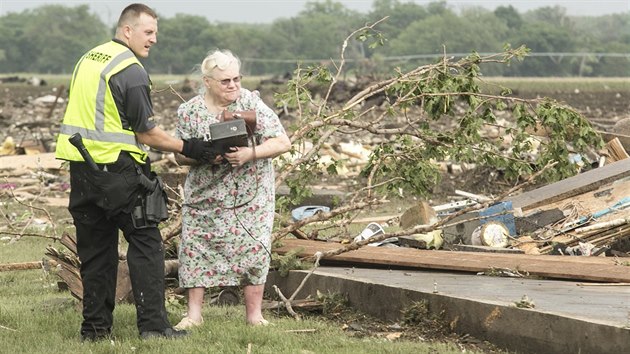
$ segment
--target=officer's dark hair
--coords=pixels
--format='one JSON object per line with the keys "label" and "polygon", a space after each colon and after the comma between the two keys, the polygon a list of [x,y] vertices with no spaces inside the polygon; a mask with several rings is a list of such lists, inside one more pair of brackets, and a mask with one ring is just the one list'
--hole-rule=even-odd
{"label": "officer's dark hair", "polygon": [[155,19],[159,18],[158,17],[155,11],[146,5],[138,3],[134,3],[126,7],[122,12],[118,21],[117,26],[119,28],[125,25],[133,24],[136,19],[143,13],[148,15]]}

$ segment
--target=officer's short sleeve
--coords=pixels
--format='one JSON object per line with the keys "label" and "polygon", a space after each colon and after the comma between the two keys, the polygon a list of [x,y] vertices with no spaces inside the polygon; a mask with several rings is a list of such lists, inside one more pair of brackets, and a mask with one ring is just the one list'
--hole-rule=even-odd
{"label": "officer's short sleeve", "polygon": [[132,130],[136,132],[145,132],[155,127],[155,123],[149,119],[154,115],[150,93],[150,80],[148,75],[144,69],[139,65],[133,64],[123,70],[110,78],[110,88],[118,109],[119,114],[124,128]]}

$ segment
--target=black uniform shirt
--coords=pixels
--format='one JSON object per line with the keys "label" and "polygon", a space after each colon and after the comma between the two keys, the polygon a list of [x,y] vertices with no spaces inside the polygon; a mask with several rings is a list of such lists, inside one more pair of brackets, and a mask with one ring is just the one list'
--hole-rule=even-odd
{"label": "black uniform shirt", "polygon": [[[145,132],[154,128],[157,125],[149,119],[154,114],[150,94],[150,80],[148,75],[144,68],[137,64],[132,64],[110,78],[109,85],[121,119],[123,128],[137,132]],[[123,45],[125,44],[115,38],[114,41]]]}

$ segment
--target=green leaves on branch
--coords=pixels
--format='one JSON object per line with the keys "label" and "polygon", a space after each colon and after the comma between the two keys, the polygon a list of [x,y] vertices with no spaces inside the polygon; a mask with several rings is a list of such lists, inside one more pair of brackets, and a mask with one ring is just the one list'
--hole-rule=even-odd
{"label": "green leaves on branch", "polygon": [[[308,269],[311,266],[302,262],[298,255],[305,250],[301,248],[289,251],[284,255],[279,255],[276,253],[272,253],[271,267],[277,270],[282,277],[286,277],[290,270]],[[278,244],[273,246],[274,248],[282,246]]]}
{"label": "green leaves on branch", "polygon": [[535,161],[536,166],[540,166],[550,161],[559,161],[555,169],[547,172],[545,178],[549,180],[555,180],[574,175],[577,171],[575,166],[571,160],[569,154],[569,148],[577,153],[586,152],[591,148],[596,149],[602,148],[604,144],[599,134],[594,131],[590,123],[574,110],[549,99],[545,99],[542,103],[537,106],[536,114],[541,124],[548,136],[549,143],[544,145]]}
{"label": "green leaves on branch", "polygon": [[[488,63],[508,65],[512,59],[522,60],[529,50],[523,46],[515,49],[506,46],[505,52],[486,56],[474,53],[456,62],[446,57],[433,64],[421,66],[407,72],[397,71],[389,76],[366,84],[345,103],[333,102],[331,95],[343,74],[343,61],[335,66],[338,72],[331,72],[328,67],[318,66],[297,70],[286,92],[280,95],[286,106],[298,109],[293,113],[297,119],[292,137],[294,146],[312,146],[315,151],[303,151],[301,156],[308,156],[284,171],[284,177],[296,198],[305,196],[301,189],[308,189],[309,183],[328,172],[333,174],[346,167],[347,160],[333,159],[326,168],[317,163],[321,146],[343,140],[361,142],[372,150],[367,165],[363,166],[357,183],[365,184],[363,190],[387,195],[406,193],[428,196],[440,179],[439,163],[469,164],[490,167],[500,171],[511,184],[540,170],[551,161],[558,162],[557,166],[542,176],[549,182],[573,175],[578,171],[571,161],[571,154],[584,154],[603,145],[601,140],[588,121],[574,110],[549,99],[531,100],[514,97],[510,89],[484,83],[481,69]],[[365,41],[371,29],[360,32],[359,40]],[[376,107],[369,103],[379,96],[383,103]],[[316,95],[311,90],[316,87],[321,91]]]}
{"label": "green leaves on branch", "polygon": [[372,174],[375,181],[389,180],[390,182],[376,188],[376,191],[391,195],[401,194],[405,191],[411,191],[421,196],[427,196],[434,185],[440,181],[441,175],[437,165],[431,161],[439,160],[442,153],[441,149],[436,149],[434,145],[428,144],[422,147],[416,146],[416,142],[408,136],[403,135],[388,143],[379,145],[373,150],[368,163],[361,172],[361,176],[366,177]]}
{"label": "green leaves on branch", "polygon": [[365,42],[372,41],[368,44],[368,48],[374,49],[380,46],[384,46],[387,41],[386,37],[382,33],[378,32],[371,32],[367,30],[362,31],[356,36],[356,40],[361,42]]}

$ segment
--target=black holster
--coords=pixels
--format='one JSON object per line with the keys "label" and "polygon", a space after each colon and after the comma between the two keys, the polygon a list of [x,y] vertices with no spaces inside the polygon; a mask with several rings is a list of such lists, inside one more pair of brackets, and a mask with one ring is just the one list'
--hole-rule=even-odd
{"label": "black holster", "polygon": [[144,192],[139,198],[139,203],[133,208],[132,217],[133,224],[136,229],[151,227],[155,227],[161,222],[168,219],[168,197],[164,189],[162,179],[154,172],[150,172],[151,178],[147,177],[143,173],[138,174],[139,184]]}

